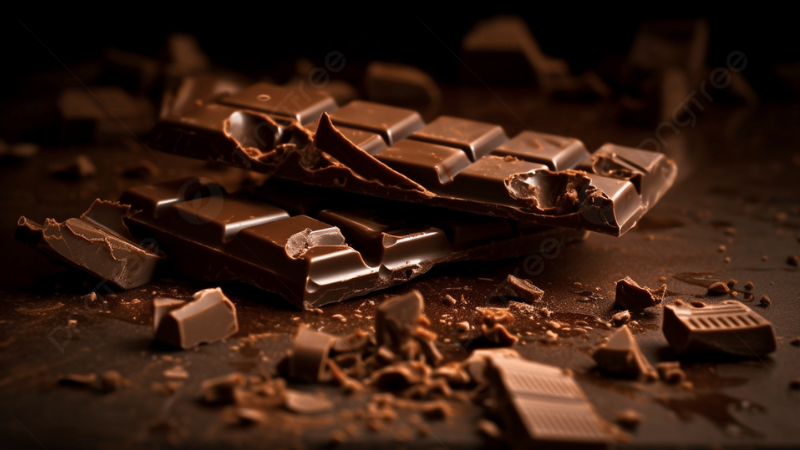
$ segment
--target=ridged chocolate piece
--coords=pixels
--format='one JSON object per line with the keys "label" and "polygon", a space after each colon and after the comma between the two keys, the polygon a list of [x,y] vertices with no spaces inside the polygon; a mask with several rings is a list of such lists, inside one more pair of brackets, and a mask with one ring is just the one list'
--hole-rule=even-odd
{"label": "ridged chocolate piece", "polygon": [[541,448],[607,448],[612,440],[607,428],[572,377],[560,368],[515,358],[493,356],[489,358],[488,374],[503,416],[509,445],[516,449]]}
{"label": "ridged chocolate piece", "polygon": [[[356,100],[336,110],[333,100],[318,92],[305,96],[286,88],[259,83],[238,94],[182,110],[180,114],[162,119],[151,134],[150,145],[160,150],[186,156],[222,162],[303,183],[403,201],[514,219],[529,223],[621,235],[631,228],[664,194],[677,176],[676,164],[659,153],[607,144],[590,155],[580,140],[530,131],[509,138],[501,126],[443,115],[425,126],[419,114],[410,110]],[[276,103],[280,97],[290,100]]]}
{"label": "ridged chocolate piece", "polygon": [[280,294],[299,308],[309,308],[343,300],[404,282],[426,272],[436,264],[454,261],[501,259],[528,254],[547,238],[566,243],[585,239],[585,232],[524,226],[510,220],[459,213],[307,186],[281,180],[272,180],[248,191],[230,194],[207,180],[191,178],[159,184],[140,186],[126,191],[120,200],[139,212],[125,221],[136,236],[153,238],[169,254],[168,264],[186,276],[214,281],[240,281]]}
{"label": "ridged chocolate piece", "polygon": [[697,308],[690,306],[681,307],[666,306],[664,310],[663,333],[674,350],[679,353],[692,352],[716,352],[748,357],[759,357],[774,352],[777,347],[776,340],[772,324],[742,303],[734,300],[729,300],[722,304]]}

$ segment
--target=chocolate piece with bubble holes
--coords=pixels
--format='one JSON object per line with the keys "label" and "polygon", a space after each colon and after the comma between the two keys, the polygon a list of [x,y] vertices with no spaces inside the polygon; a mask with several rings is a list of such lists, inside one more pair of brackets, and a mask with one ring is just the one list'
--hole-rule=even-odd
{"label": "chocolate piece with bubble holes", "polygon": [[701,307],[688,306],[678,307],[669,305],[665,306],[662,330],[671,347],[678,353],[722,353],[746,357],[761,357],[773,352],[777,349],[776,339],[772,324],[742,303],[734,300],[727,300],[719,305],[708,305]]}
{"label": "chocolate piece with bubble holes", "polygon": [[[176,306],[161,316],[156,325],[155,339],[185,349],[192,348],[203,343],[212,343],[229,337],[238,331],[238,322],[235,307],[229,299],[225,296],[220,288],[213,288],[199,291],[194,294],[192,300]],[[165,305],[155,305],[157,312],[159,307]]]}
{"label": "chocolate piece with bubble holes", "polygon": [[508,434],[508,441],[513,449],[546,448],[577,448],[596,449],[608,448],[612,439],[607,425],[598,415],[572,376],[565,373],[563,369],[518,358],[494,356],[489,356],[487,372],[499,409],[503,415],[504,426]]}
{"label": "chocolate piece with bubble holes", "polygon": [[456,261],[501,259],[529,254],[531,248],[539,248],[548,238],[565,244],[584,239],[586,232],[536,227],[523,227],[506,219],[472,215],[313,187],[276,179],[249,190],[231,194],[207,180],[189,179],[136,187],[125,192],[120,200],[140,211],[126,221],[137,236],[154,238],[170,256],[166,263],[186,276],[218,282],[235,280],[277,293],[296,306],[306,309],[358,296],[404,282],[426,272],[437,264]]}
{"label": "chocolate piece with bubble holes", "polygon": [[71,218],[59,223],[52,219],[48,219],[41,225],[23,216],[19,219],[14,237],[47,255],[69,265],[106,281],[118,288],[131,289],[147,284],[152,280],[160,261],[164,260],[164,254],[155,247],[143,245],[132,236],[123,221],[130,213],[130,206],[107,201],[95,200],[88,210],[78,218]]}
{"label": "chocolate piece with bubble holes", "polygon": [[415,111],[357,100],[335,110],[329,98],[280,105],[283,110],[254,101],[235,100],[240,97],[288,95],[285,88],[260,83],[237,95],[184,111],[182,115],[161,120],[151,134],[150,146],[166,152],[225,163],[308,184],[403,201],[513,219],[541,225],[588,230],[619,236],[629,230],[666,192],[677,176],[677,165],[661,153],[606,144],[591,156],[577,139],[527,131],[508,139],[501,126],[446,116],[425,125]]}

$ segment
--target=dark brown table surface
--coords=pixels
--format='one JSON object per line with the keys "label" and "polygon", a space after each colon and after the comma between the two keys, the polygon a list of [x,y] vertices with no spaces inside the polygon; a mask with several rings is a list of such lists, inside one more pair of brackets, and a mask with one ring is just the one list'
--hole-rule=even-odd
{"label": "dark brown table surface", "polygon": [[[110,312],[85,308],[80,298],[101,283],[77,271],[61,267],[11,238],[17,220],[22,214],[38,222],[50,217],[61,220],[81,214],[95,198],[116,199],[126,187],[190,175],[204,175],[233,187],[243,175],[237,169],[216,167],[131,145],[127,148],[93,145],[46,146],[32,161],[0,165],[0,435],[3,448],[248,448],[315,448],[327,446],[330,432],[344,426],[339,411],[357,408],[368,400],[367,393],[346,397],[336,388],[320,385],[291,385],[310,392],[328,392],[336,401],[337,413],[300,417],[281,410],[270,411],[268,424],[251,428],[226,426],[220,419],[220,410],[199,402],[199,385],[204,379],[238,370],[250,373],[271,371],[286,351],[299,321],[338,335],[371,325],[377,301],[414,287],[426,297],[426,311],[446,358],[456,360],[467,355],[456,342],[443,343],[454,329],[439,320],[469,320],[478,306],[501,305],[492,295],[507,274],[516,272],[546,291],[541,304],[554,312],[552,319],[568,323],[598,317],[607,321],[613,313],[614,282],[626,276],[653,288],[664,276],[670,292],[665,303],[680,299],[718,303],[731,296],[706,297],[706,288],[681,281],[682,274],[706,272],[722,281],[754,282],[755,300],[748,304],[774,324],[779,349],[769,357],[751,360],[682,359],[682,364],[695,388],[611,379],[594,373],[590,351],[612,331],[596,328],[585,337],[564,332],[556,344],[542,344],[543,320],[517,320],[510,329],[524,333],[516,349],[526,358],[571,369],[602,418],[612,422],[620,409],[632,408],[644,415],[644,422],[631,436],[630,447],[731,445],[753,447],[800,446],[800,390],[790,390],[789,381],[800,376],[800,348],[788,343],[800,333],[800,272],[785,261],[789,254],[800,254],[800,166],[797,131],[800,111],[795,103],[768,103],[752,108],[715,104],[698,113],[696,126],[680,128],[679,139],[662,149],[679,163],[680,178],[658,205],[631,231],[619,238],[592,233],[587,240],[543,254],[531,248],[531,257],[488,263],[463,263],[439,267],[405,285],[325,308],[322,316],[296,310],[275,295],[237,284],[221,286],[237,307],[241,331],[229,340],[186,351],[166,349],[153,342],[151,300],[159,295],[183,298],[211,284],[169,276],[140,288],[104,295]],[[617,123],[613,103],[558,103],[524,89],[445,86],[442,113],[502,124],[510,136],[526,128],[581,138],[591,150],[609,141],[632,147],[655,135],[655,126],[626,127]],[[431,433],[400,441],[410,430],[408,412],[384,432],[371,432],[356,418],[357,432],[342,447],[386,445],[414,448],[474,448],[489,445],[474,426],[484,410],[470,403],[457,403],[454,418],[424,422]],[[633,332],[651,363],[675,359],[660,329],[661,310],[635,314]],[[120,371],[131,385],[107,394],[57,384],[58,376],[70,372],[99,372],[111,369]],[[80,153],[89,154],[99,169],[95,176],[82,181],[65,181],[47,175],[46,165]],[[171,396],[153,392],[151,383],[163,380],[162,372],[178,363],[191,374],[184,386]],[[143,158],[152,160],[162,171],[157,178],[145,181],[120,178],[120,166]],[[599,287],[602,300],[578,303],[575,291]],[[453,307],[442,302],[445,294],[465,297],[468,305]],[[764,293],[773,300],[769,308],[755,306]],[[252,344],[242,346],[241,337],[259,335]],[[77,319],[77,330],[64,330],[69,319]],[[336,313],[348,318],[346,324],[330,317]]]}

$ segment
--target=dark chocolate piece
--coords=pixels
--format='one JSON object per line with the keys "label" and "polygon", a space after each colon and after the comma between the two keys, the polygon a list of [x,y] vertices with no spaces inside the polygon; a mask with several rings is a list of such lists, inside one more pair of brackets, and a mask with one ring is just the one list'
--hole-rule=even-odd
{"label": "dark chocolate piece", "polygon": [[748,357],[760,357],[775,351],[777,347],[776,340],[772,324],[740,302],[731,300],[719,305],[699,307],[683,307],[665,306],[662,331],[672,347],[677,353],[692,352],[719,352]]}
{"label": "dark chocolate piece", "polygon": [[208,403],[213,404],[230,404],[235,402],[235,392],[237,388],[245,385],[245,377],[239,373],[232,373],[225,375],[205,380],[201,383],[201,390],[203,394],[203,400]]}
{"label": "dark chocolate piece", "polygon": [[224,339],[238,332],[238,324],[235,307],[219,288],[201,290],[193,295],[193,300],[180,305],[164,314],[158,322],[155,334],[157,340],[186,349],[194,347],[202,343],[210,343]]}
{"label": "dark chocolate piece", "polygon": [[106,280],[115,286],[124,289],[131,289],[149,283],[154,275],[158,264],[165,256],[156,249],[137,244],[122,220],[129,215],[130,206],[111,202],[96,200],[80,218],[72,218],[60,223],[48,218],[42,226],[22,216],[18,222],[15,238],[50,256],[99,278]]}
{"label": "dark chocolate piece", "polygon": [[[357,100],[329,114],[319,112],[333,110],[327,98],[308,97],[289,114],[274,107],[259,107],[258,96],[271,99],[281,96],[286,89],[262,83],[212,104],[187,109],[181,116],[163,119],[152,133],[151,145],[159,150],[209,160],[218,161],[304,183],[392,199],[509,218],[542,225],[591,230],[619,236],[628,230],[662,197],[677,175],[676,164],[659,153],[607,144],[590,156],[579,140],[527,131],[509,140],[500,126],[451,117],[441,117],[425,126],[416,112]],[[382,136],[387,149],[374,136]]]}
{"label": "dark chocolate piece", "polygon": [[528,303],[533,303],[539,301],[544,296],[544,291],[535,286],[530,280],[517,278],[513,275],[509,274],[506,279],[506,286],[513,292],[516,297],[526,301]]}
{"label": "dark chocolate piece", "polygon": [[666,291],[666,286],[664,285],[658,290],[651,290],[646,287],[642,287],[629,277],[625,278],[616,282],[616,287],[615,304],[623,309],[633,311],[641,311],[647,308],[660,304]]}
{"label": "dark chocolate piece", "polygon": [[607,448],[612,441],[607,426],[597,414],[574,379],[560,368],[515,358],[490,357],[488,372],[499,408],[502,413],[510,444],[514,448],[521,449],[545,447],[550,448]]}
{"label": "dark chocolate piece", "polygon": [[293,352],[289,358],[288,367],[288,374],[291,378],[303,381],[314,382],[326,381],[329,377],[327,370],[328,355],[337,338],[326,333],[315,331],[306,326],[300,326],[298,332],[294,339]]}
{"label": "dark chocolate piece", "polygon": [[656,378],[655,371],[641,351],[634,337],[627,326],[623,325],[620,329],[613,333],[607,343],[601,345],[593,351],[592,356],[600,369],[607,373],[629,377],[652,380]]}
{"label": "dark chocolate piece", "polygon": [[300,185],[280,180],[271,180],[247,193],[226,194],[222,188],[210,181],[195,178],[133,188],[123,193],[122,200],[141,212],[126,220],[138,236],[154,238],[170,256],[168,264],[187,276],[215,281],[238,280],[278,293],[297,306],[306,309],[360,295],[403,282],[427,271],[436,264],[453,261],[506,258],[526,254],[528,248],[537,248],[547,237],[567,242],[584,238],[584,232],[518,226],[505,219],[455,213]]}
{"label": "dark chocolate piece", "polygon": [[413,290],[406,294],[394,297],[381,303],[378,307],[376,313],[376,322],[375,327],[378,346],[385,345],[396,351],[401,351],[407,344],[417,326],[418,320],[424,309],[424,301],[419,291]]}

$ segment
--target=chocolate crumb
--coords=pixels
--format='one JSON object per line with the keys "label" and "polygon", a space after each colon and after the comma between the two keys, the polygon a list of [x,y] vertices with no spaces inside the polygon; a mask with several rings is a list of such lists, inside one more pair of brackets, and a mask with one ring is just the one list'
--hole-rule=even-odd
{"label": "chocolate crumb", "polygon": [[700,301],[691,301],[690,304],[692,307],[699,308],[703,308],[706,306],[705,303],[704,303]]}
{"label": "chocolate crumb", "polygon": [[738,292],[736,291],[731,291],[730,295],[733,297],[737,297],[738,296]]}
{"label": "chocolate crumb", "polygon": [[340,314],[335,314],[331,316],[331,317],[340,321],[343,323],[345,323],[347,322],[347,318]]}
{"label": "chocolate crumb", "polygon": [[632,409],[626,409],[617,413],[616,422],[623,427],[630,430],[637,428],[643,421],[643,418],[640,413]]}
{"label": "chocolate crumb", "polygon": [[244,426],[266,423],[267,421],[267,417],[265,413],[259,410],[254,408],[242,407],[237,407],[234,411],[236,418],[238,419],[239,425],[246,425]]}
{"label": "chocolate crumb", "polygon": [[102,373],[99,378],[99,390],[106,392],[114,391],[120,389],[124,384],[125,380],[119,372],[115,370],[110,370]]}
{"label": "chocolate crumb", "polygon": [[323,310],[319,308],[314,308],[309,311],[317,315],[321,315],[323,314]]}
{"label": "chocolate crumb", "polygon": [[760,299],[759,300],[759,306],[764,307],[771,305],[771,301],[769,297],[766,295],[762,295]]}
{"label": "chocolate crumb", "polygon": [[732,227],[729,227],[724,230],[724,234],[729,235],[736,235],[737,231],[736,229]]}
{"label": "chocolate crumb", "polygon": [[789,255],[786,260],[787,264],[795,266],[798,266],[798,256],[796,255]]}
{"label": "chocolate crumb", "polygon": [[521,279],[509,274],[506,279],[506,287],[511,293],[513,295],[529,303],[533,303],[541,299],[544,295],[544,291],[537,287],[529,280],[525,279]]}
{"label": "chocolate crumb", "polygon": [[738,282],[737,280],[733,279],[729,279],[727,283],[726,283],[728,287],[733,288]]}
{"label": "chocolate crumb", "polygon": [[726,257],[725,259],[724,257],[723,263],[729,263],[731,262],[731,258],[730,257]]}
{"label": "chocolate crumb", "polygon": [[674,362],[663,362],[656,364],[656,369],[661,380],[673,384],[681,383],[686,380],[686,374],[680,367],[680,363],[676,361]]}
{"label": "chocolate crumb", "polygon": [[750,281],[749,281],[744,285],[745,289],[750,290],[752,290],[754,288],[754,284]]}
{"label": "chocolate crumb", "polygon": [[[660,277],[659,277],[658,281],[663,283],[667,281],[667,278],[663,276],[662,276]],[[598,289],[599,291],[599,288]]]}
{"label": "chocolate crumb", "polygon": [[457,300],[449,294],[445,296],[445,302],[450,304],[451,305],[455,305],[457,302]]}
{"label": "chocolate crumb", "polygon": [[470,327],[470,323],[466,321],[462,321],[457,324],[457,331],[460,332],[465,332],[469,331]]}
{"label": "chocolate crumb", "polygon": [[544,342],[552,343],[556,342],[558,338],[558,334],[550,330],[546,330],[545,335]]}
{"label": "chocolate crumb", "polygon": [[631,318],[631,315],[629,311],[625,310],[617,313],[612,316],[611,320],[614,326],[620,326],[629,322]]}
{"label": "chocolate crumb", "polygon": [[503,438],[503,434],[501,430],[498,425],[494,422],[490,420],[486,419],[480,419],[477,423],[477,427],[479,432],[488,438],[495,439],[499,440]]}
{"label": "chocolate crumb", "polygon": [[716,282],[711,284],[708,288],[708,293],[710,294],[714,293],[715,294],[725,294],[730,292],[729,286],[722,282]]}
{"label": "chocolate crumb", "polygon": [[800,389],[800,377],[799,377],[790,381],[790,388],[793,389]]}
{"label": "chocolate crumb", "polygon": [[720,245],[717,250],[718,250],[718,252],[722,253],[726,251],[726,246],[722,245]]}
{"label": "chocolate crumb", "polygon": [[681,306],[685,304],[683,300],[679,299],[675,299],[674,302],[675,305]]}
{"label": "chocolate crumb", "polygon": [[800,347],[800,337],[794,337],[790,342],[791,345]]}

